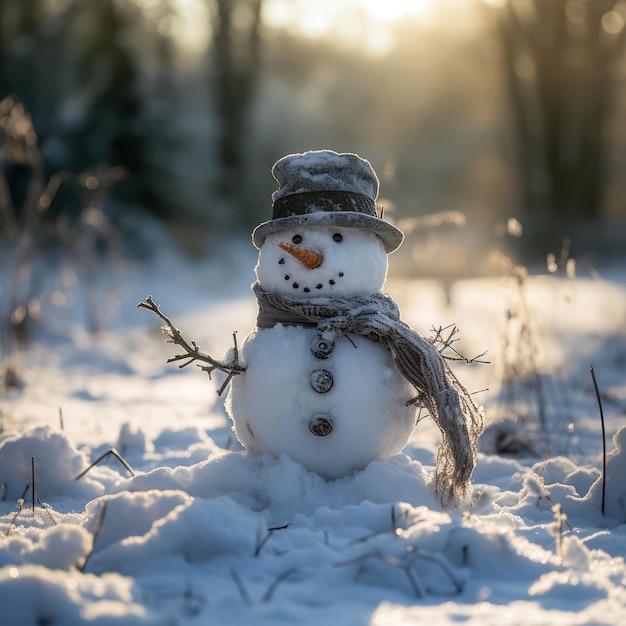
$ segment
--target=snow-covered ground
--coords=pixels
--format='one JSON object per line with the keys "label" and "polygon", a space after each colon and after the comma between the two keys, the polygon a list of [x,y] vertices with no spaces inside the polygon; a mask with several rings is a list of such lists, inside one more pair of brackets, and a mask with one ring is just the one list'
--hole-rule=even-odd
{"label": "snow-covered ground", "polygon": [[[404,454],[328,483],[288,458],[247,458],[235,440],[215,389],[220,385],[192,366],[182,371],[164,362],[176,349],[164,343],[156,317],[133,306],[150,293],[187,336],[218,357],[230,346],[233,329],[243,337],[254,325],[257,307],[249,288],[255,256],[252,249],[240,261],[220,259],[201,268],[177,265],[170,258],[148,273],[127,271],[115,291],[120,305],[107,330],[95,338],[67,320],[50,318],[41,339],[17,361],[24,387],[0,397],[0,615],[7,626],[55,624],[256,624],[433,624],[528,625],[624,624],[626,617],[626,430],[621,430],[626,412],[626,286],[619,268],[595,278],[530,277],[520,292],[513,281],[501,278],[457,281],[447,295],[438,281],[391,279],[385,288],[398,302],[405,320],[426,335],[432,327],[456,323],[460,329],[459,348],[468,358],[488,350],[489,364],[460,365],[454,370],[487,408],[488,422],[474,476],[474,506],[466,513],[443,511],[433,496],[431,480],[439,434],[430,420],[420,421]],[[506,364],[525,357],[524,346],[510,347],[516,324],[530,326],[534,363],[524,365],[541,374],[541,385],[515,386],[516,404],[506,403],[501,379]],[[594,367],[603,402],[608,452],[605,511],[602,515],[602,446],[600,418],[589,366]],[[126,460],[134,476],[111,454],[77,480],[83,470],[113,447]],[[539,428],[531,410],[540,393],[546,408],[546,426]],[[528,413],[524,421],[513,422],[511,410]],[[504,442],[518,454],[497,454]],[[35,470],[35,507],[30,484]]]}

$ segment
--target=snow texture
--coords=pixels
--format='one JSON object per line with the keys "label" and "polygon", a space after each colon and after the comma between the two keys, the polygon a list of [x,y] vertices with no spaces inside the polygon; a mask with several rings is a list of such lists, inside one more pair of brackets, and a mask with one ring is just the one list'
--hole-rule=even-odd
{"label": "snow texture", "polygon": [[272,169],[272,173],[279,185],[279,189],[272,194],[273,203],[289,195],[314,192],[326,192],[330,191],[358,193],[375,201],[378,195],[379,181],[370,163],[356,154],[348,153],[337,153],[331,150],[316,150],[303,153],[287,155],[276,162]]}
{"label": "snow texture", "polygon": [[[542,332],[537,360],[551,377],[555,406],[546,430],[531,438],[538,451],[506,456],[480,452],[472,486],[474,505],[467,515],[443,511],[433,494],[432,481],[439,433],[430,420],[420,421],[404,452],[333,481],[324,479],[287,456],[245,455],[236,445],[221,405],[202,371],[189,368],[180,372],[163,362],[171,353],[148,315],[137,311],[111,331],[91,339],[72,322],[47,321],[37,345],[20,360],[24,386],[0,397],[0,604],[3,624],[17,626],[250,624],[411,625],[430,623],[439,625],[524,626],[543,623],[557,626],[622,625],[626,614],[626,500],[623,414],[626,408],[625,355],[626,290],[621,272],[612,280],[530,278],[526,299]],[[490,350],[492,365],[464,367],[461,376],[473,390],[491,387],[483,396],[494,429],[502,404],[498,380],[499,343],[509,299],[502,280],[456,282],[449,307],[438,284],[429,281],[392,283],[388,286],[411,325],[421,328],[454,320],[463,330],[464,352]],[[217,300],[194,292],[175,315],[180,327],[195,332],[200,346],[226,350],[234,327],[244,330],[253,326],[257,302],[249,295],[231,291],[227,299]],[[151,290],[165,305],[183,296],[177,273],[146,276],[128,289],[133,304]],[[610,456],[607,463],[605,516],[602,512],[601,444],[597,403],[589,375],[592,362],[603,396]],[[75,476],[114,445],[133,469],[134,477],[110,455],[78,481]],[[29,484],[34,457],[36,501],[33,514]],[[206,281],[206,265],[193,278]],[[63,407],[63,430],[57,417]]]}

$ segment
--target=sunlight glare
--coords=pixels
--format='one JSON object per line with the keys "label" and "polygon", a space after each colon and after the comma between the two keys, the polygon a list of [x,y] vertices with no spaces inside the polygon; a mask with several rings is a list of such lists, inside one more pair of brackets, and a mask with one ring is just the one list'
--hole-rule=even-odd
{"label": "sunlight glare", "polygon": [[[313,3],[308,0],[266,0],[263,4],[263,23],[270,30],[285,30],[296,36],[302,36],[314,39],[329,38],[344,47],[359,48],[364,52],[380,55],[389,52],[394,44],[394,29],[404,21],[429,19],[444,4],[466,4],[469,0],[319,0]],[[204,49],[210,35],[210,15],[205,0],[173,0],[174,13],[160,24],[162,30],[166,31],[188,51]],[[159,4],[157,0],[133,0],[149,11]],[[498,0],[483,0],[488,3]]]}
{"label": "sunlight glare", "polygon": [[307,0],[266,0],[263,9],[264,21],[269,28],[284,29],[294,34],[312,38],[330,37],[335,43],[352,48],[360,48],[364,51],[375,54],[386,54],[393,46],[393,30],[402,20],[413,19],[422,19],[427,16],[429,10],[437,7],[437,0],[387,0],[383,2],[379,0],[317,0],[314,4]]}
{"label": "sunlight glare", "polygon": [[205,49],[207,44],[210,30],[210,19],[209,8],[205,0],[175,0],[169,5],[170,10],[164,12],[162,0],[133,0],[147,15],[156,15],[158,21],[156,25],[158,32],[165,36],[169,36],[180,45],[180,49],[189,53],[198,53]]}
{"label": "sunlight glare", "polygon": [[379,0],[358,0],[357,4],[361,4],[371,18],[380,22],[393,22],[408,17],[414,17],[424,14],[436,0],[387,0],[383,2]]}

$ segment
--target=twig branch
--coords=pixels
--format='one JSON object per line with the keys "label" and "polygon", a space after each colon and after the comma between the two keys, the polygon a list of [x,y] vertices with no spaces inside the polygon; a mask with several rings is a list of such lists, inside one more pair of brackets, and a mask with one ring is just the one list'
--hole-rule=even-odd
{"label": "twig branch", "polygon": [[270,601],[277,588],[281,582],[297,571],[298,570],[293,567],[288,569],[283,572],[275,579],[266,592],[262,599],[262,603],[266,603]]}
{"label": "twig branch", "polygon": [[82,573],[85,569],[88,562],[95,550],[95,545],[103,526],[106,512],[107,508],[107,503],[108,502],[104,501],[100,509],[98,518],[96,526],[93,532],[92,539],[92,544],[91,549],[84,557],[82,561],[76,566],[78,570]]}
{"label": "twig branch", "polygon": [[76,476],[74,480],[78,480],[86,474],[94,467],[108,456],[111,455],[115,457],[125,468],[129,472],[131,476],[135,476],[135,473],[127,462],[123,458],[115,448],[110,449],[101,455],[84,470],[80,474]]}
{"label": "twig branch", "polygon": [[31,477],[32,491],[31,489],[32,495],[32,511],[33,517],[35,514],[35,502],[36,498],[35,493],[35,460],[33,455],[31,458]]}
{"label": "twig branch", "polygon": [[464,587],[462,582],[454,573],[449,565],[441,556],[422,550],[418,550],[412,554],[414,554],[413,558],[411,562],[419,559],[431,562],[439,566],[444,573],[448,576],[455,588],[456,593],[458,594],[462,593]]}
{"label": "twig branch", "polygon": [[257,545],[255,549],[254,556],[255,558],[259,556],[262,549],[267,542],[271,537],[276,530],[283,530],[289,527],[289,523],[281,526],[269,528],[263,539],[257,541]]}
{"label": "twig branch", "polygon": [[27,484],[21,496],[18,500],[18,509],[15,513],[11,521],[7,530],[6,536],[9,536],[11,530],[17,518],[23,509],[24,499],[28,490],[31,485]]}
{"label": "twig branch", "polygon": [[601,398],[593,366],[591,366],[590,370],[594,386],[596,396],[599,408],[601,424],[602,438],[603,461],[602,480],[601,510],[603,517],[605,513],[606,478],[606,444],[605,425],[603,409]]}
{"label": "twig branch", "polygon": [[[431,341],[437,348],[443,358],[449,361],[460,361],[469,364],[477,363],[484,364],[490,364],[490,362],[482,359],[488,352],[488,350],[471,358],[468,358],[451,345],[459,340],[459,338],[454,338],[459,332],[458,328],[454,323],[445,327],[436,328],[433,326],[432,330],[435,334]],[[444,350],[450,350],[455,356],[444,354]],[[443,332],[449,330],[444,338]]]}
{"label": "twig branch", "polygon": [[17,511],[15,513],[11,521],[7,530],[6,536],[8,537],[13,526],[14,525],[17,518],[22,511],[23,509],[23,499],[19,499],[18,502],[19,507]]}
{"label": "twig branch", "polygon": [[53,523],[54,525],[58,525],[58,523],[52,515],[50,511],[50,507],[42,502],[38,494],[37,497],[37,501],[41,507],[45,510],[48,516]]}
{"label": "twig branch", "polygon": [[187,341],[179,330],[174,326],[172,322],[160,309],[160,308],[149,295],[146,300],[137,304],[137,308],[147,309],[159,317],[165,324],[161,330],[169,337],[168,342],[177,345],[185,351],[167,360],[168,363],[183,361],[178,367],[181,369],[197,361],[209,364],[205,365],[196,364],[211,377],[212,372],[216,370],[226,373],[228,377],[217,392],[220,397],[233,377],[246,371],[246,367],[239,361],[239,354],[235,331],[233,334],[233,343],[232,358],[228,361],[220,361],[211,357],[208,353],[201,351],[195,340]]}
{"label": "twig branch", "polygon": [[357,577],[363,570],[365,564],[368,559],[373,558],[377,559],[391,566],[399,569],[404,572],[416,598],[421,599],[426,595],[421,585],[412,572],[409,564],[391,555],[383,553],[378,550],[373,551],[345,561],[334,564],[334,567],[341,567],[350,566],[358,564]]}
{"label": "twig branch", "polygon": [[[374,531],[362,537],[357,538],[350,542],[350,545],[355,545],[360,543],[364,543],[377,536],[388,533],[390,530],[382,530],[378,531]],[[391,504],[391,531],[394,535],[398,534],[398,528],[396,512],[395,508],[395,504]],[[404,513],[401,508],[401,518],[405,516],[405,511]]]}
{"label": "twig branch", "polygon": [[236,585],[239,592],[243,601],[247,606],[251,606],[251,602],[250,597],[240,577],[234,568],[230,570],[231,577]]}

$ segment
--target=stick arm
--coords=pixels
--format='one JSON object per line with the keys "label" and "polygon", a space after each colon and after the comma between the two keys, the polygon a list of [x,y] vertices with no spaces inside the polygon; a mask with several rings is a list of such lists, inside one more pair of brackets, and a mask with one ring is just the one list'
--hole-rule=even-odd
{"label": "stick arm", "polygon": [[233,340],[234,346],[229,354],[229,358],[222,361],[215,359],[199,348],[195,341],[187,341],[182,334],[149,295],[146,300],[137,304],[137,308],[149,310],[159,317],[164,323],[161,329],[168,337],[167,342],[175,344],[182,348],[184,352],[168,359],[168,363],[184,361],[177,366],[181,369],[195,362],[210,378],[213,371],[218,370],[227,374],[227,378],[217,393],[221,395],[233,377],[246,371],[246,367],[239,359],[239,352],[236,337],[236,332],[233,332]]}

